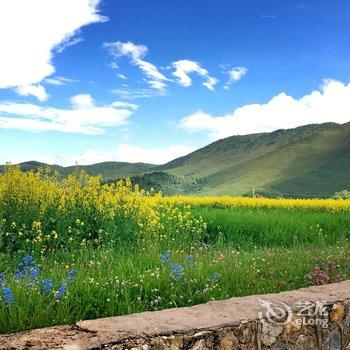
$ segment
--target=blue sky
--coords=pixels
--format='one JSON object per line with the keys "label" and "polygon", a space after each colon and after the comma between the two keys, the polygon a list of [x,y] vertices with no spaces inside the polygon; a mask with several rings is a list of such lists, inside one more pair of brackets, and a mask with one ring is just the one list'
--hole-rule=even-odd
{"label": "blue sky", "polygon": [[161,163],[182,155],[220,138],[238,134],[264,132],[306,124],[330,121],[342,123],[350,121],[350,2],[346,0],[283,1],[269,0],[174,1],[53,0],[49,3],[44,0],[3,0],[0,5],[0,69],[0,163],[37,160],[66,165],[76,163],[85,164],[108,160]]}

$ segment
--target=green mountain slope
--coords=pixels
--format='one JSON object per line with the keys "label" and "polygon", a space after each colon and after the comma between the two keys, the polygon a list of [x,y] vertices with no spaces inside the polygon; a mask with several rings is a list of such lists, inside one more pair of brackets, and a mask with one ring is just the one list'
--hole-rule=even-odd
{"label": "green mountain slope", "polygon": [[265,195],[278,196],[314,196],[318,195],[329,196],[339,189],[350,187],[350,123],[340,125],[327,123],[320,125],[310,125],[288,130],[279,130],[272,133],[230,137],[216,142],[181,159],[171,162],[164,166],[165,170],[180,176],[195,176],[201,174],[205,180],[205,186],[199,190],[199,194],[221,195],[228,194],[248,194],[255,190]]}
{"label": "green mountain slope", "polygon": [[[26,171],[29,170],[37,170],[40,168],[44,168],[48,166],[53,170],[59,172],[62,176],[66,176],[70,173],[74,172],[78,169],[83,170],[90,175],[94,176],[98,175],[102,175],[103,180],[107,181],[118,178],[123,178],[128,176],[132,176],[137,174],[144,173],[151,169],[155,167],[155,165],[144,163],[111,162],[106,162],[98,163],[90,165],[83,165],[63,167],[58,165],[50,165],[34,161],[19,163],[22,170]],[[0,166],[0,172],[4,170],[4,166]]]}
{"label": "green mountain slope", "polygon": [[201,191],[210,194],[227,194],[250,193],[254,188],[259,192],[273,196],[278,195],[296,197],[330,196],[340,188],[349,188],[350,184],[350,123],[341,126],[331,125],[301,138],[297,138],[293,142],[279,146],[262,156],[259,156],[216,172],[207,177],[208,186]]}
{"label": "green mountain slope", "polygon": [[[344,189],[350,189],[350,123],[341,125],[332,123],[309,125],[287,130],[278,130],[271,133],[264,133],[230,137],[220,140],[187,155],[160,166],[142,163],[135,163],[107,162],[79,167],[91,175],[101,174],[105,181],[111,181],[128,176],[146,190],[152,188],[165,194],[169,194],[226,195],[249,195],[253,192],[269,196],[301,197],[330,196],[335,192]],[[59,171],[64,176],[76,170],[76,166],[62,167],[53,164],[52,169]],[[21,164],[22,170],[37,169],[46,165],[38,162],[27,162]]]}

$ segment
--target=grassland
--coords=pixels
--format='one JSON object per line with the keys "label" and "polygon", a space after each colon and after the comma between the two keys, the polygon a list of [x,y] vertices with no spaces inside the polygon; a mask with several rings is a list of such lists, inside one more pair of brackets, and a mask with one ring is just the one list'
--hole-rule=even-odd
{"label": "grassland", "polygon": [[166,198],[144,192],[127,181],[103,186],[99,179],[81,174],[62,180],[51,174],[27,172],[11,167],[0,178],[0,306],[0,329],[2,333],[59,324],[73,323],[78,320],[195,304],[215,299],[293,289],[314,284],[323,284],[341,280],[350,277],[350,228],[349,201],[343,200],[305,205],[296,205],[297,201],[287,201],[285,205],[267,205],[268,199],[255,199],[266,205],[232,205],[201,203],[195,198],[191,206],[179,199],[173,203]]}

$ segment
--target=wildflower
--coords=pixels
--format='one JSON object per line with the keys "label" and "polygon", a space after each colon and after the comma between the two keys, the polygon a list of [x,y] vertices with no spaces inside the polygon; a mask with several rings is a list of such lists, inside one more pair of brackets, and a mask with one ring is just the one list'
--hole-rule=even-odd
{"label": "wildflower", "polygon": [[75,276],[78,271],[76,268],[74,268],[70,270],[67,275],[67,283],[71,283],[75,282]]}
{"label": "wildflower", "polygon": [[196,258],[192,255],[188,255],[186,261],[186,266],[189,267],[193,262],[194,264],[195,259]]}
{"label": "wildflower", "polygon": [[168,263],[170,259],[170,253],[168,252],[164,252],[161,256],[161,262],[164,264]]}
{"label": "wildflower", "polygon": [[20,280],[25,279],[25,275],[21,272],[23,271],[17,270],[15,270],[14,275],[14,276],[16,280]]}
{"label": "wildflower", "polygon": [[21,261],[18,263],[18,267],[24,270],[29,270],[33,267],[36,266],[36,262],[33,256],[29,255],[23,257]]}
{"label": "wildflower", "polygon": [[63,284],[64,285],[61,285],[58,289],[55,294],[55,298],[57,301],[62,299],[66,294],[67,290],[67,286]]}
{"label": "wildflower", "polygon": [[330,277],[327,272],[328,271],[323,270],[318,267],[315,267],[311,273],[310,275],[313,285],[321,285],[328,284],[330,279]]}
{"label": "wildflower", "polygon": [[210,293],[211,289],[212,288],[207,287],[203,289],[203,293],[206,294]]}
{"label": "wildflower", "polygon": [[28,277],[33,281],[37,280],[39,276],[40,272],[40,271],[39,267],[34,267],[30,268],[30,269],[28,273]]}
{"label": "wildflower", "polygon": [[44,279],[41,284],[41,291],[45,294],[47,294],[51,292],[53,287],[53,281],[50,279]]}
{"label": "wildflower", "polygon": [[10,304],[15,303],[15,298],[13,294],[11,289],[8,287],[4,287],[2,291],[2,296],[6,304]]}
{"label": "wildflower", "polygon": [[220,280],[221,276],[219,272],[214,272],[211,276],[210,280],[212,283],[216,283]]}
{"label": "wildflower", "polygon": [[179,263],[175,262],[170,265],[170,269],[169,273],[170,277],[177,281],[183,278],[184,274],[184,272],[183,268]]}

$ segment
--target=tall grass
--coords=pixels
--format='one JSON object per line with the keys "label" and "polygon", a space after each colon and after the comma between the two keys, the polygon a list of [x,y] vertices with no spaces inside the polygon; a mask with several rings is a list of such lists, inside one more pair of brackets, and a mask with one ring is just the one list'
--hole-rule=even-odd
{"label": "tall grass", "polygon": [[229,243],[236,248],[240,248],[249,249],[255,247],[271,247],[275,246],[288,247],[300,244],[327,245],[331,245],[341,240],[350,239],[350,216],[349,212],[314,211],[298,209],[289,210],[278,208],[255,208],[253,209],[244,207],[236,208],[221,208],[206,206],[192,207],[191,211],[195,216],[203,218],[207,225],[207,230],[206,232],[209,242],[215,242],[221,240],[226,243]]}

